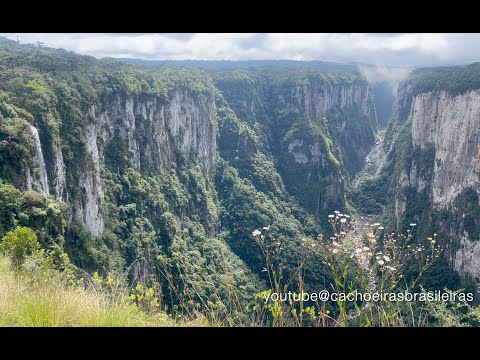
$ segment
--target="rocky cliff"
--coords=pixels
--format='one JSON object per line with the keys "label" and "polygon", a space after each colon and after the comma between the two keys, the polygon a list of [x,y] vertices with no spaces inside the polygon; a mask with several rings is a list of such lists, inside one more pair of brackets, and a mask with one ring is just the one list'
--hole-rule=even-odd
{"label": "rocky cliff", "polygon": [[432,198],[435,208],[441,208],[451,205],[453,200],[466,188],[472,186],[477,187],[479,182],[480,158],[480,90],[472,90],[460,95],[452,96],[445,91],[424,93],[416,95],[411,106],[412,126],[412,138],[413,146],[423,150],[433,144],[435,151],[435,161],[433,169]]}
{"label": "rocky cliff", "polygon": [[117,155],[121,156],[124,165],[146,173],[164,170],[175,164],[177,157],[181,155],[199,162],[205,171],[210,172],[214,167],[217,155],[215,119],[216,112],[213,96],[208,97],[202,104],[185,89],[174,89],[167,101],[155,96],[126,96],[117,93],[111,96],[102,111],[92,104],[89,110],[90,122],[85,129],[87,139],[86,150],[91,162],[79,179],[78,185],[83,196],[75,202],[74,212],[94,235],[102,235],[104,224],[102,212],[103,196],[101,170],[105,164],[105,159],[109,157],[112,162],[120,159],[112,159],[112,154],[108,152],[120,144],[124,146]]}
{"label": "rocky cliff", "polygon": [[319,217],[336,208],[344,208],[344,183],[347,178],[353,176],[362,166],[365,156],[374,144],[374,136],[377,126],[373,95],[370,85],[356,73],[291,72],[239,72],[229,74],[216,77],[216,83],[235,112],[261,133],[263,148],[270,152],[275,160],[288,192],[296,196],[307,209]]}
{"label": "rocky cliff", "polygon": [[274,107],[282,146],[280,165],[281,172],[291,193],[299,197],[306,206],[318,216],[325,215],[325,209],[344,208],[345,182],[349,176],[353,176],[362,166],[365,156],[374,144],[374,136],[376,129],[376,118],[371,89],[367,82],[359,80],[347,81],[336,84],[327,83],[313,79],[306,85],[297,85],[281,89],[276,94]]}
{"label": "rocky cliff", "polygon": [[[33,169],[27,168],[25,188],[34,189],[49,195],[52,188],[56,199],[61,201],[72,202],[72,217],[80,220],[92,234],[98,236],[102,234],[105,226],[102,208],[104,204],[104,196],[102,172],[107,162],[116,167],[130,167],[140,172],[149,173],[168,169],[181,156],[198,162],[206,172],[212,172],[217,156],[215,117],[216,113],[213,95],[203,99],[202,103],[187,90],[178,88],[171,91],[170,96],[167,100],[157,96],[126,96],[120,93],[112,94],[103,106],[91,105],[85,115],[89,120],[82,130],[85,140],[85,157],[76,159],[77,163],[84,163],[79,174],[76,169],[65,169],[61,147],[51,144],[62,142],[62,133],[58,138],[54,135],[49,145],[44,143],[43,149],[37,129],[32,126],[33,146],[36,161]],[[73,172],[73,183],[69,184],[78,196],[68,199],[65,171]],[[47,168],[43,152],[49,155],[49,163],[54,165]]]}
{"label": "rocky cliff", "polygon": [[[480,244],[478,237],[479,224],[478,215],[480,184],[480,90],[467,88],[462,91],[452,91],[448,88],[432,89],[419,87],[426,77],[415,74],[401,86],[394,124],[390,129],[397,137],[392,150],[398,163],[393,184],[396,188],[393,205],[397,227],[401,228],[403,223],[420,221],[422,226],[440,234],[450,263],[461,275],[480,279]],[[450,74],[450,83],[456,82],[455,74]]]}

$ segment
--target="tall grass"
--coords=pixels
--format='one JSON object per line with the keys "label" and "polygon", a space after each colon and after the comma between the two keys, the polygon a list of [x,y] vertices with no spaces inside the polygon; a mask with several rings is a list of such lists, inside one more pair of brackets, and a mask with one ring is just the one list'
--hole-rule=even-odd
{"label": "tall grass", "polygon": [[10,261],[4,257],[0,257],[0,326],[10,326],[71,327],[75,326],[128,327],[192,326],[201,325],[207,325],[200,319],[189,322],[176,322],[164,313],[147,314],[126,298],[122,300],[113,302],[103,293],[77,286],[66,286],[60,278],[52,277],[45,281],[32,281],[31,275],[24,273],[19,273],[11,270]]}

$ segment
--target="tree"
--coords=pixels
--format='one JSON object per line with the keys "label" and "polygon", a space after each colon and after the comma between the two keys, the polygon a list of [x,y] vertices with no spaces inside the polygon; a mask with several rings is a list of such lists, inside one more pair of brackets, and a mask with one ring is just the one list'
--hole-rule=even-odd
{"label": "tree", "polygon": [[4,236],[0,245],[0,251],[8,255],[10,258],[14,267],[18,268],[22,267],[27,256],[40,248],[40,245],[34,232],[29,227],[17,227],[14,231],[10,231]]}
{"label": "tree", "polygon": [[14,227],[17,223],[16,214],[17,216],[18,211],[20,191],[14,187],[7,184],[3,184],[0,179],[0,219],[2,219],[0,222],[0,237],[4,235],[6,231]]}

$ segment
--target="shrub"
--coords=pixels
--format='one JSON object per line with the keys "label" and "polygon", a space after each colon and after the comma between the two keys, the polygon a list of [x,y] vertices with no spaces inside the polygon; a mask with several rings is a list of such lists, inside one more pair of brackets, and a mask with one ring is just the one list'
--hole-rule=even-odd
{"label": "shrub", "polygon": [[29,227],[17,227],[14,231],[10,231],[4,236],[0,245],[0,251],[6,254],[10,257],[12,263],[16,268],[20,268],[24,263],[27,255],[28,256],[41,247],[34,232]]}

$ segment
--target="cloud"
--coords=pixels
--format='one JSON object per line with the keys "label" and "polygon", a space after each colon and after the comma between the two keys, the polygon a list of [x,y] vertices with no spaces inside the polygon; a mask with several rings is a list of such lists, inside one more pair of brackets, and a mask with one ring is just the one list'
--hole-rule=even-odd
{"label": "cloud", "polygon": [[358,65],[358,69],[367,80],[372,83],[375,82],[387,82],[393,85],[406,78],[412,69],[410,68],[400,68],[390,67],[383,65],[362,65]]}
{"label": "cloud", "polygon": [[347,63],[363,63],[391,67],[402,67],[463,64],[480,61],[480,34],[439,34],[383,33],[373,34],[361,33],[297,34],[293,33],[283,34],[276,33],[258,34],[162,33],[138,33],[58,34],[21,34],[12,33],[0,35],[14,40],[18,36],[21,42],[30,44],[40,40],[51,47],[62,48],[97,57],[111,56],[150,59],[168,59],[181,60],[190,59],[213,60],[283,59],[306,60],[320,60]]}
{"label": "cloud", "polygon": [[184,33],[164,33],[163,36],[179,40],[180,41],[188,41],[193,38],[194,34]]}
{"label": "cloud", "polygon": [[239,40],[239,46],[244,49],[246,50],[251,49],[260,49],[268,45],[269,34],[261,33],[259,34],[255,34],[250,37],[243,39]]}

